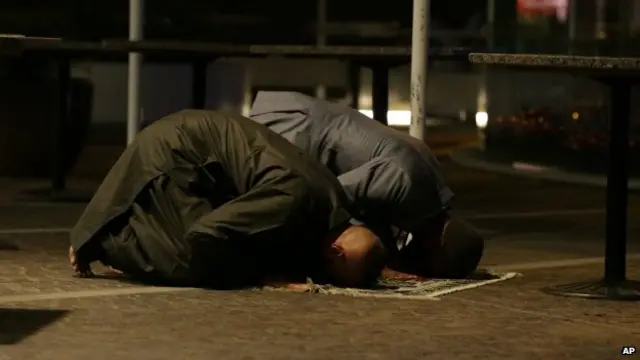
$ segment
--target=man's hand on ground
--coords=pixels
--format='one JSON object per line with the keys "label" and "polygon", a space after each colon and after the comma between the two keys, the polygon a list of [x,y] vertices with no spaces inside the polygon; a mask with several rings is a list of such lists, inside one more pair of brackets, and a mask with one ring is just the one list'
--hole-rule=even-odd
{"label": "man's hand on ground", "polygon": [[310,292],[311,288],[310,284],[304,283],[298,283],[279,281],[267,281],[264,286],[268,286],[277,288],[281,288],[296,292]]}
{"label": "man's hand on ground", "polygon": [[69,262],[73,270],[76,277],[86,278],[94,276],[94,273],[92,272],[90,264],[82,262],[78,257],[78,255],[74,249],[71,246],[69,249],[68,256]]}
{"label": "man's hand on ground", "polygon": [[110,266],[108,268],[110,273],[116,275],[124,276],[124,272]]}
{"label": "man's hand on ground", "polygon": [[409,280],[425,280],[425,278],[417,275],[406,273],[396,271],[389,268],[385,268],[382,273],[382,279],[388,279]]}

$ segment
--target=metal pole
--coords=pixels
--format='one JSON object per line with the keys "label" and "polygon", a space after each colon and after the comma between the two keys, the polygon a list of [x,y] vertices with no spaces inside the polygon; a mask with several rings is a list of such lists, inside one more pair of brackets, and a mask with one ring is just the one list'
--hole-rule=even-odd
{"label": "metal pole", "polygon": [[243,88],[244,92],[243,103],[242,115],[246,117],[250,116],[253,99],[253,91],[251,67],[248,63],[244,63],[244,83]]}
{"label": "metal pole", "polygon": [[[135,137],[139,127],[141,114],[142,111],[140,98],[141,96],[141,80],[142,54],[138,53],[129,53],[128,66],[128,88],[127,111],[127,143],[130,144]],[[129,41],[141,41],[143,37],[143,0],[130,0],[129,21]]]}
{"label": "metal pole", "polygon": [[192,63],[192,109],[205,109],[206,98],[207,76],[208,62],[201,60],[197,60]]}
{"label": "metal pole", "polygon": [[[327,14],[327,5],[326,0],[317,0],[317,14],[316,29],[317,37],[316,41],[318,47],[322,47],[326,45],[326,36]],[[326,88],[324,84],[319,84],[316,89],[316,95],[318,98],[325,99],[326,97]]]}
{"label": "metal pole", "polygon": [[[488,109],[488,98],[489,76],[489,71],[488,66],[483,66],[482,71],[482,79],[478,91],[476,111],[476,118],[480,113],[480,116],[487,113]],[[490,52],[494,51],[495,35],[495,0],[487,0],[487,13],[486,34],[487,51]],[[478,130],[482,133],[482,129],[478,126]]]}
{"label": "metal pole", "polygon": [[387,65],[378,63],[372,67],[372,102],[373,118],[378,121],[388,126],[389,95],[389,68]]}
{"label": "metal pole", "polygon": [[351,97],[351,102],[350,106],[354,109],[359,109],[359,105],[361,85],[361,68],[360,64],[358,64],[353,61],[349,63],[348,72],[348,76],[349,86]]}
{"label": "metal pole", "polygon": [[58,112],[53,125],[52,175],[52,196],[58,194],[64,191],[66,187],[66,176],[70,170],[68,162],[69,158],[68,150],[69,148],[67,143],[68,139],[67,128],[69,123],[71,80],[71,71],[69,59],[65,57],[61,57],[57,59],[58,88]]}
{"label": "metal pole", "polygon": [[[484,148],[485,144],[485,135],[484,130],[487,124],[488,118],[488,104],[489,80],[489,68],[485,64],[481,69],[481,75],[476,100],[476,109],[474,117],[480,148]],[[495,37],[495,0],[487,0],[487,9],[485,31],[487,51],[491,53],[494,49]],[[465,121],[470,119],[466,118]]]}
{"label": "metal pole", "polygon": [[569,52],[572,53],[574,52],[576,37],[576,22],[577,0],[569,0],[569,9],[568,20],[569,24],[568,28],[569,46]]}
{"label": "metal pole", "polygon": [[606,16],[605,12],[606,8],[606,0],[596,0],[596,5],[595,38],[599,40],[604,39],[607,33],[606,24]]}
{"label": "metal pole", "polygon": [[413,0],[412,43],[411,68],[411,86],[410,90],[411,98],[411,116],[410,135],[419,139],[424,139],[425,132],[426,108],[427,76],[428,46],[428,36],[430,0]]}
{"label": "metal pole", "polygon": [[494,30],[495,18],[495,0],[488,0],[487,5],[487,13],[488,35],[488,44],[490,51],[493,49],[494,42],[495,28]]}
{"label": "metal pole", "polygon": [[604,281],[609,284],[614,284],[626,280],[626,258],[628,235],[627,225],[628,211],[629,144],[629,127],[631,82],[625,78],[610,83],[610,91],[609,142],[609,165],[607,180],[606,225],[605,268]]}

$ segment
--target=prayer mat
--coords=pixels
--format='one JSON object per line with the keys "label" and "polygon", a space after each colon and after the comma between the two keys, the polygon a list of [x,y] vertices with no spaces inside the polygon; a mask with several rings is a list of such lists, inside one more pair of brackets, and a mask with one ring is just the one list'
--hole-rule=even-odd
{"label": "prayer mat", "polygon": [[[519,274],[514,272],[500,273],[492,272],[485,270],[481,270],[468,278],[464,279],[435,279],[415,280],[387,278],[379,280],[377,284],[371,288],[366,289],[350,288],[342,288],[329,285],[323,285],[308,283],[310,289],[308,292],[313,293],[333,295],[342,295],[358,297],[398,298],[403,299],[430,300],[438,300],[439,297],[452,293],[504,281],[517,277]],[[264,287],[260,290],[277,291],[282,291],[301,292],[298,290],[292,290],[284,288],[268,287]]]}

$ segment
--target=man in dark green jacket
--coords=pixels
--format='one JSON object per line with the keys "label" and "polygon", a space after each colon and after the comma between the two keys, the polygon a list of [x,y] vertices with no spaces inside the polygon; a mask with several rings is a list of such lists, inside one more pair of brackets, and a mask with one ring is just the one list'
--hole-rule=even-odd
{"label": "man in dark green jacket", "polygon": [[338,181],[331,172],[284,139],[263,126],[241,116],[201,110],[185,110],[166,117],[145,128],[127,148],[106,177],[71,233],[70,263],[78,275],[91,275],[90,262],[99,261],[133,277],[190,286],[231,287],[259,284],[274,278],[296,280],[308,277],[345,286],[362,286],[374,281],[383,267],[385,251],[379,239],[364,227],[351,225],[346,197]]}

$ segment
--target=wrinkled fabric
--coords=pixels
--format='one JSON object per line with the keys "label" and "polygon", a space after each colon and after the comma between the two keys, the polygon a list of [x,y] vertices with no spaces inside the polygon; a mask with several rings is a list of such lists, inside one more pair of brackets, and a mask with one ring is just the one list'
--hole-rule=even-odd
{"label": "wrinkled fabric", "polygon": [[350,199],[355,205],[358,217],[369,223],[390,222],[396,226],[409,231],[448,207],[453,198],[453,193],[445,184],[438,161],[424,142],[383,125],[350,108],[293,92],[259,92],[252,106],[251,119],[268,127],[299,147],[329,168],[338,178]]}
{"label": "wrinkled fabric", "polygon": [[348,223],[350,215],[347,210],[348,202],[341,186],[332,173],[285,140],[265,127],[238,115],[228,115],[213,111],[185,110],[162,119],[145,128],[126,149],[106,177],[71,233],[71,245],[77,251],[94,239],[103,242],[110,262],[115,267],[133,274],[155,276],[180,283],[199,282],[213,278],[229,278],[236,272],[259,271],[259,267],[278,267],[287,259],[301,258],[309,263],[327,234]]}

